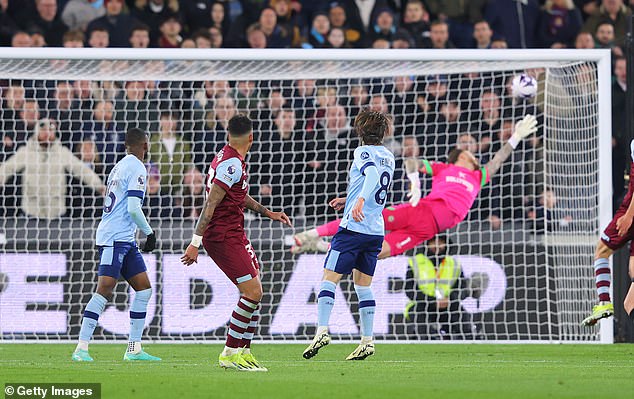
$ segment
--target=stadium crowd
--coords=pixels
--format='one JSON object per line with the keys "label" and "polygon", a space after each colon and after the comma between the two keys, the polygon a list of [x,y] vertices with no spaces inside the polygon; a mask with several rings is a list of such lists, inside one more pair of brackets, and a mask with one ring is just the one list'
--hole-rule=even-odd
{"label": "stadium crowd", "polygon": [[[251,194],[265,205],[290,209],[295,216],[327,217],[326,199],[345,190],[346,169],[357,142],[350,125],[363,106],[393,114],[393,135],[385,142],[398,158],[392,202],[405,202],[406,184],[400,164],[405,157],[424,156],[441,160],[454,145],[473,151],[483,164],[511,135],[514,122],[526,113],[540,114],[533,100],[521,101],[509,95],[512,72],[396,77],[392,79],[342,80],[162,82],[148,81],[109,82],[79,81],[0,81],[2,105],[0,109],[0,188],[2,192],[1,214],[8,216],[20,214],[43,219],[65,217],[92,217],[99,214],[106,175],[124,152],[121,134],[134,125],[150,132],[148,198],[150,217],[197,217],[201,207],[207,165],[225,141],[227,120],[237,112],[247,112],[256,122],[254,147],[250,156]],[[63,46],[67,47],[300,48],[612,48],[614,66],[613,103],[614,188],[616,200],[623,195],[626,139],[619,121],[625,117],[625,62],[622,45],[631,8],[621,0],[584,1],[488,0],[437,1],[433,0],[358,0],[328,1],[252,0],[230,1],[188,0],[0,0],[0,45],[19,47]],[[557,198],[543,186],[543,147],[540,133],[516,152],[488,189],[483,190],[472,217],[488,220],[495,229],[509,216],[535,222],[545,216],[560,227],[570,222],[570,215],[557,214]],[[41,179],[42,170],[56,175],[68,173],[69,178],[52,188],[54,179]],[[534,69],[531,73],[539,79],[542,72]]]}

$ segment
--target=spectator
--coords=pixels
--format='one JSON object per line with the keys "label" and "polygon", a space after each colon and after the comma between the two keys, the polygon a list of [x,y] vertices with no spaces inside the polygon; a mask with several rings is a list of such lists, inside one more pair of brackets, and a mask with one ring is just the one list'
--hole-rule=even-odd
{"label": "spectator", "polygon": [[483,9],[487,0],[426,0],[429,10],[437,19],[447,22],[449,28],[450,36],[449,40],[459,48],[472,48],[474,24],[483,19]]}
{"label": "spectator", "polygon": [[179,10],[183,17],[184,25],[188,27],[189,31],[192,32],[202,28],[207,28],[211,26],[211,7],[214,1],[204,0],[182,0],[178,2],[179,4]]}
{"label": "spectator", "polygon": [[303,44],[302,47],[307,48],[324,48],[328,47],[327,37],[330,30],[330,23],[328,17],[325,13],[320,12],[314,17],[310,31],[308,33],[308,42]]}
{"label": "spectator", "polygon": [[178,15],[179,9],[179,4],[178,0],[136,0],[134,6],[131,10],[130,14],[136,21],[141,21],[149,28],[150,34],[150,43],[157,43],[161,35],[160,26],[163,21],[170,16],[174,15]]}
{"label": "spectator", "polygon": [[407,30],[414,40],[416,48],[424,48],[426,41],[430,34],[429,16],[421,0],[409,0],[405,7],[405,12],[403,16],[403,28]]}
{"label": "spectator", "polygon": [[306,128],[305,124],[314,117],[317,105],[316,100],[317,91],[316,84],[316,80],[312,79],[299,79],[294,82],[294,89],[293,94],[290,99],[290,105],[291,109],[295,110],[296,115],[296,119],[303,122],[303,126],[300,126],[301,130]]}
{"label": "spectator", "polygon": [[557,199],[554,192],[551,190],[544,190],[539,196],[538,200],[532,205],[526,213],[526,216],[528,220],[535,224],[534,230],[535,229],[543,232],[544,230],[553,231],[569,227],[573,221],[573,217],[570,215],[562,212],[562,210],[557,208]]}
{"label": "spectator", "polygon": [[196,48],[196,44],[192,39],[188,38],[185,38],[181,43],[180,48],[185,48],[189,49]]}
{"label": "spectator", "polygon": [[209,27],[209,33],[211,41],[211,48],[222,48],[224,44],[224,38],[223,34],[219,29],[215,27],[211,27],[210,29]]}
{"label": "spectator", "polygon": [[393,12],[388,8],[378,10],[374,23],[368,35],[368,39],[372,42],[382,39],[392,43],[393,37],[397,30],[395,23]]}
{"label": "spectator", "polygon": [[582,25],[582,19],[581,12],[575,6],[572,0],[548,0],[541,12],[540,21],[538,31],[541,46],[553,48],[572,48],[574,44],[574,40]]}
{"label": "spectator", "polygon": [[85,31],[90,22],[105,15],[106,11],[101,0],[69,0],[63,10],[61,18],[65,25],[71,30]]}
{"label": "spectator", "polygon": [[504,38],[500,37],[495,37],[495,35],[491,44],[491,49],[506,49],[508,48],[508,44]]}
{"label": "spectator", "polygon": [[85,38],[83,32],[79,30],[69,30],[64,34],[63,39],[63,47],[68,48],[80,48],[84,47],[84,42]]}
{"label": "spectator", "polygon": [[151,122],[158,120],[158,108],[156,102],[150,98],[147,88],[147,82],[139,81],[131,81],[125,83],[123,96],[125,97],[115,103],[115,118],[121,130],[126,131],[130,128],[136,127],[146,131],[156,130],[155,123]]}
{"label": "spectator", "polygon": [[66,146],[70,149],[74,148],[81,138],[81,118],[75,102],[73,86],[69,81],[60,80],[55,83],[55,87],[53,100],[49,104],[48,117],[56,122],[58,136],[62,145]]}
{"label": "spectator", "polygon": [[290,47],[300,47],[302,40],[300,32],[301,24],[297,15],[291,6],[291,0],[270,0],[270,5],[276,13],[277,19],[277,25],[284,29],[288,33],[291,38],[290,43]]}
{"label": "spectator", "polygon": [[109,174],[111,170],[119,159],[121,154],[125,151],[123,132],[119,131],[114,120],[114,107],[112,102],[104,100],[96,103],[95,104],[91,120],[87,121],[84,133],[84,139],[89,139],[96,144],[96,149],[98,154],[104,165],[105,175]]}
{"label": "spectator", "polygon": [[203,29],[196,31],[192,36],[192,38],[196,44],[196,48],[212,48],[212,39],[210,34],[208,30],[204,29]]}
{"label": "spectator", "polygon": [[431,25],[430,30],[430,34],[429,38],[425,41],[424,48],[442,49],[453,48],[455,47],[449,40],[449,27],[447,23],[442,21],[434,21]]}
{"label": "spectator", "polygon": [[4,91],[4,99],[1,104],[0,111],[0,134],[2,134],[2,141],[0,144],[0,162],[4,162],[7,157],[13,154],[19,145],[25,143],[25,137],[19,137],[17,127],[20,112],[24,106],[25,100],[25,90],[21,83],[13,81]]}
{"label": "spectator", "polygon": [[457,138],[456,148],[463,150],[467,150],[476,156],[479,152],[479,146],[477,140],[469,133],[463,133]]}
{"label": "spectator", "polygon": [[326,47],[331,48],[350,48],[345,38],[345,34],[343,30],[339,28],[332,28],[328,34]]}
{"label": "spectator", "polygon": [[73,88],[75,93],[74,96],[77,100],[78,108],[82,115],[82,120],[89,118],[92,112],[94,103],[92,95],[93,94],[93,82],[86,80],[75,80],[73,83]]}
{"label": "spectator", "polygon": [[180,34],[181,34],[182,26],[178,17],[176,14],[168,14],[162,21],[160,25],[160,29],[161,35],[158,40],[157,45],[162,48],[179,48],[181,43],[183,39]]}
{"label": "spectator", "polygon": [[490,146],[493,135],[500,130],[502,118],[501,107],[501,100],[498,94],[491,90],[482,92],[479,102],[479,114],[473,122],[475,126],[472,130],[480,133],[478,140],[480,144],[480,152],[484,157],[479,161],[483,164],[489,161]]}
{"label": "spectator", "polygon": [[391,46],[390,42],[384,39],[376,39],[372,44],[372,48],[375,49],[389,49]]}
{"label": "spectator", "polygon": [[277,15],[272,8],[264,8],[262,11],[259,19],[257,25],[262,32],[266,35],[267,48],[290,48],[292,37],[290,32],[287,32],[285,28],[277,24]]}
{"label": "spectator", "polygon": [[210,23],[209,28],[217,28],[224,37],[229,33],[230,22],[229,9],[229,2],[226,2],[214,2],[211,7],[210,19]]}
{"label": "spectator", "polygon": [[598,25],[595,34],[596,45],[601,48],[611,48],[614,44],[615,36],[614,31],[614,27],[610,22],[605,22]]}
{"label": "spectator", "polygon": [[21,31],[16,31],[13,36],[11,40],[11,47],[32,47],[33,43],[31,37],[28,33]]}
{"label": "spectator", "polygon": [[192,220],[198,220],[204,205],[204,194],[205,187],[203,174],[195,168],[190,168],[185,174],[183,181],[184,190],[183,191],[183,216]]}
{"label": "spectator", "polygon": [[258,107],[259,99],[258,95],[256,91],[256,85],[254,81],[237,81],[235,90],[236,104],[237,111],[251,116]]}
{"label": "spectator", "polygon": [[104,176],[104,166],[99,154],[95,142],[90,139],[84,139],[79,142],[75,147],[75,151],[76,155],[83,163],[87,167],[94,171],[99,176]]}
{"label": "spectator", "polygon": [[11,44],[11,40],[14,34],[14,33],[18,31],[18,26],[7,12],[8,8],[8,0],[0,0],[0,46],[7,46]]}
{"label": "spectator", "polygon": [[237,113],[234,100],[230,97],[226,95],[221,95],[215,98],[213,105],[213,119],[211,124],[205,129],[194,134],[194,163],[200,171],[206,171],[214,156],[223,146],[226,141],[228,121]]}
{"label": "spectator", "polygon": [[490,0],[486,8],[485,14],[485,18],[488,22],[495,33],[504,37],[507,43],[509,48],[532,48],[538,46],[537,28],[539,20],[539,5],[537,0]]}
{"label": "spectator", "polygon": [[415,101],[416,96],[415,83],[412,76],[397,76],[391,88],[387,94],[387,101],[391,104],[392,108],[391,112],[394,116],[394,124],[396,128],[395,135],[397,137],[414,134],[413,128],[416,108]]}
{"label": "spectator", "polygon": [[158,168],[160,172],[160,182],[161,186],[166,188],[167,193],[174,195],[182,193],[182,184],[185,173],[192,165],[191,152],[190,145],[183,140],[182,134],[178,129],[178,122],[174,114],[168,111],[161,114],[158,134],[152,134],[150,140],[150,159]]}
{"label": "spectator", "polygon": [[415,47],[414,41],[406,30],[400,29],[393,35],[391,47],[395,49],[407,49]]}
{"label": "spectator", "polygon": [[61,47],[63,35],[69,29],[62,21],[58,15],[57,0],[35,0],[36,9],[37,13],[30,18],[30,22],[27,27],[27,30],[31,32],[38,32],[42,34],[46,43],[51,46],[57,47]]}
{"label": "spectator", "polygon": [[355,30],[361,33],[362,39],[365,37],[372,28],[372,23],[377,13],[377,11],[388,7],[387,1],[383,0],[369,0],[361,1],[345,0],[344,4],[345,8],[345,13],[347,17],[347,22],[350,28]]}
{"label": "spectator", "polygon": [[16,142],[18,147],[26,143],[27,139],[31,136],[35,129],[38,121],[40,120],[40,109],[37,101],[33,100],[25,100],[22,110],[19,113],[19,118],[15,128]]}
{"label": "spectator", "polygon": [[105,28],[100,27],[96,27],[90,31],[89,36],[88,43],[91,48],[105,48],[109,47],[110,43],[110,36],[108,30]]}
{"label": "spectator", "polygon": [[348,101],[347,107],[348,107],[347,114],[350,116],[351,120],[354,120],[361,110],[368,105],[369,98],[369,94],[367,89],[365,85],[360,81],[358,82],[351,82],[349,89],[349,93],[347,97]]}
{"label": "spectator", "polygon": [[359,47],[363,44],[361,32],[350,27],[347,22],[346,12],[341,3],[335,2],[330,3],[330,8],[328,14],[331,28],[339,28],[344,31],[346,42],[355,47]]}
{"label": "spectator", "polygon": [[130,46],[133,48],[148,48],[151,42],[150,33],[150,28],[146,25],[142,23],[137,23],[132,27],[131,32],[129,39]]}
{"label": "spectator", "polygon": [[493,31],[491,29],[488,22],[484,20],[479,20],[474,25],[473,37],[475,40],[475,48],[480,49],[490,49],[492,46]]}
{"label": "spectator", "polygon": [[281,109],[285,107],[287,103],[287,99],[286,99],[282,90],[280,87],[274,87],[269,90],[268,96],[264,102],[263,106],[260,110],[258,119],[261,120],[263,125],[269,124],[273,122],[276,118]]}
{"label": "spectator", "polygon": [[135,18],[122,13],[123,9],[123,0],[103,0],[106,8],[106,15],[96,19],[89,23],[86,31],[91,32],[95,29],[99,28],[107,30],[109,35],[109,42],[111,47],[129,47],[129,40],[132,28],[136,23]]}
{"label": "spectator", "polygon": [[622,0],[602,0],[601,5],[586,21],[583,27],[583,31],[596,32],[599,25],[604,22],[611,23],[614,27],[615,41],[618,46],[622,46],[627,32],[628,23],[628,19],[632,14],[631,10],[625,5],[624,5]]}
{"label": "spectator", "polygon": [[249,48],[260,49],[268,47],[266,34],[260,29],[259,25],[255,24],[247,28],[247,40]]}
{"label": "spectator", "polygon": [[105,186],[95,172],[86,166],[67,148],[61,145],[56,135],[56,126],[50,119],[41,119],[36,125],[33,136],[29,139],[27,145],[19,149],[15,154],[0,166],[0,184],[4,185],[9,178],[22,172],[22,190],[21,207],[23,212],[28,216],[40,219],[56,219],[65,215],[67,211],[66,204],[66,198],[68,187],[66,174],[70,173],[102,196],[105,192]]}
{"label": "spectator", "polygon": [[47,43],[45,38],[41,32],[37,31],[31,34],[32,45],[31,47],[41,48],[42,47],[46,47]]}
{"label": "spectator", "polygon": [[575,43],[575,48],[578,49],[592,49],[596,48],[594,39],[591,33],[582,31],[576,36]]}

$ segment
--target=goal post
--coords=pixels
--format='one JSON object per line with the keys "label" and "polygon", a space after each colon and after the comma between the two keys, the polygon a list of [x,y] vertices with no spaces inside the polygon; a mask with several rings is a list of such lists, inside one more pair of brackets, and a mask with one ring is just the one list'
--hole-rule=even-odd
{"label": "goal post", "polygon": [[[390,112],[394,117],[394,134],[385,143],[396,155],[397,169],[389,199],[392,205],[407,201],[402,159],[412,155],[446,162],[447,151],[458,145],[475,152],[482,162],[489,160],[524,113],[535,113],[541,123],[537,137],[525,140],[481,193],[467,219],[448,233],[448,252],[461,267],[446,308],[407,273],[415,253],[437,260],[422,244],[415,252],[379,262],[374,284],[377,303],[376,338],[382,341],[430,342],[435,340],[501,342],[613,342],[612,320],[603,320],[598,329],[579,326],[596,300],[592,257],[599,234],[612,218],[611,161],[611,63],[610,50],[385,50],[103,49],[0,49],[1,132],[6,138],[0,165],[11,163],[18,151],[27,151],[28,166],[0,169],[0,342],[76,340],[83,310],[96,286],[98,260],[93,238],[103,204],[93,174],[103,181],[122,150],[121,136],[128,127],[142,127],[151,135],[147,178],[152,179],[144,208],[158,236],[159,250],[145,257],[155,294],[149,306],[144,339],[160,342],[222,341],[238,292],[203,252],[195,268],[182,268],[178,260],[192,233],[201,205],[207,164],[225,140],[224,121],[234,112],[247,112],[255,122],[255,141],[249,158],[249,193],[267,206],[287,211],[294,221],[294,231],[247,214],[245,228],[261,261],[264,295],[257,339],[268,342],[296,342],[309,340],[316,329],[316,298],[325,254],[289,254],[293,233],[341,216],[326,206],[326,200],[345,194],[347,170],[356,141],[350,127],[354,116],[363,106]],[[356,294],[346,279],[337,290],[331,330],[335,339],[344,341],[358,338]],[[126,340],[127,310],[132,293],[121,283],[101,319],[94,340]],[[71,169],[66,160],[44,157],[33,131],[40,131],[43,117],[53,122],[59,148],[69,149],[85,168]],[[538,78],[538,96],[525,100],[511,96],[509,81],[521,72]],[[413,294],[424,306],[407,318],[405,312]],[[39,198],[54,192],[62,206]]]}

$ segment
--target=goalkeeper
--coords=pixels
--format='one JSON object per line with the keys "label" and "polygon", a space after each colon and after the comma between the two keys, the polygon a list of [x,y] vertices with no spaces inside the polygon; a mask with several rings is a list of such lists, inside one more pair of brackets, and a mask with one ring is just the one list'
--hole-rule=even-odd
{"label": "goalkeeper", "polygon": [[[495,155],[492,160],[482,167],[472,153],[466,150],[455,149],[450,152],[447,163],[430,162],[426,160],[409,159],[405,163],[407,175],[410,182],[409,202],[385,209],[383,215],[386,232],[379,259],[399,255],[432,238],[437,234],[455,226],[465,218],[480,190],[500,168],[503,163],[523,139],[537,131],[537,119],[529,114],[516,123],[513,135],[508,141]],[[339,219],[294,235],[295,245],[290,249],[293,254],[311,251],[327,252],[329,244],[319,238],[333,235],[339,230]],[[432,189],[429,195],[421,199],[419,171],[432,176]],[[328,204],[338,211],[342,209],[345,203],[346,198],[335,198]]]}

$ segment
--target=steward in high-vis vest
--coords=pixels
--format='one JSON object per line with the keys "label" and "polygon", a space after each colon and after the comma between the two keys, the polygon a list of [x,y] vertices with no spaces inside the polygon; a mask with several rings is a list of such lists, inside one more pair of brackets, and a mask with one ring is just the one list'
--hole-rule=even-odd
{"label": "steward in high-vis vest", "polygon": [[405,321],[410,324],[406,331],[420,339],[446,339],[450,338],[459,339],[471,338],[471,322],[463,329],[463,318],[470,320],[471,316],[461,317],[460,301],[462,297],[467,296],[465,280],[459,262],[453,257],[447,254],[447,238],[443,235],[439,235],[426,243],[426,249],[425,254],[419,254],[409,259],[409,268],[406,276],[405,289],[410,300],[404,311]]}

